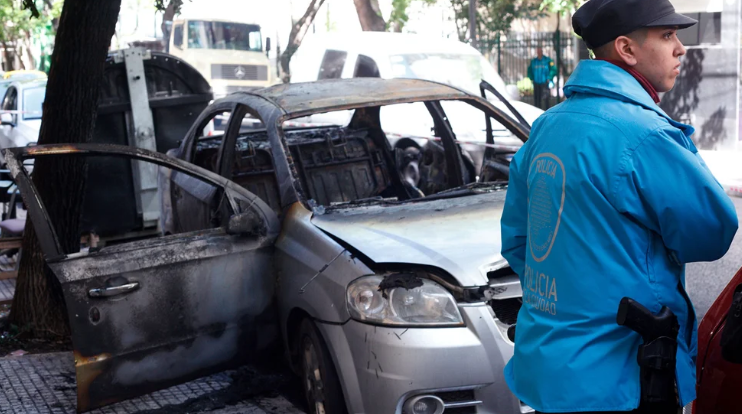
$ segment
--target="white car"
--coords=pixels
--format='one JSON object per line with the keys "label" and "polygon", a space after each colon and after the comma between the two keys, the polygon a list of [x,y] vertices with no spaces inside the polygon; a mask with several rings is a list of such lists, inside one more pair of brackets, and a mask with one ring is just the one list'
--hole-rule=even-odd
{"label": "white car", "polygon": [[[507,87],[490,62],[471,46],[456,40],[412,34],[377,32],[350,33],[308,36],[291,59],[291,83],[308,82],[327,79],[341,79],[365,77],[424,79],[453,86],[475,95],[480,95],[480,82],[484,80],[494,87],[523,118],[530,126],[542,114],[542,110],[518,100],[517,88],[513,85]],[[462,146],[471,157],[476,166],[481,166],[486,136],[486,123],[479,110],[468,105],[453,101],[440,102]],[[436,139],[431,131],[434,126],[420,121],[429,119],[427,110],[421,102],[408,105],[398,105],[393,110],[382,108],[381,119],[390,142],[395,145],[399,137],[417,137],[413,140],[420,146],[427,140]],[[350,120],[351,111],[317,114],[295,121],[299,124],[325,124],[346,125]],[[506,128],[494,121],[492,125],[495,144],[516,147],[523,143]],[[505,104],[488,91],[487,99],[504,112],[512,114]]]}
{"label": "white car", "polygon": [[42,106],[45,96],[47,79],[37,79],[12,82],[5,92],[0,109],[0,148],[20,147],[37,143],[42,115]]}

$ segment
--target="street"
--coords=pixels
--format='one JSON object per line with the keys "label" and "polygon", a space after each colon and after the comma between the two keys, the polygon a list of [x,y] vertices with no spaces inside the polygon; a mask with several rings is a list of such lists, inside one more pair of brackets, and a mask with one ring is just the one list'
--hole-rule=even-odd
{"label": "street", "polygon": [[[696,309],[697,316],[700,321],[719,294],[742,265],[742,231],[738,231],[731,247],[725,256],[719,261],[689,264],[686,269],[686,275],[687,289]],[[742,217],[742,197],[731,197],[736,207],[738,217]]]}
{"label": "street", "polygon": [[[267,414],[271,413],[294,414],[305,413],[296,406],[301,394],[297,390],[297,378],[278,367],[260,367],[247,366],[221,372],[105,407],[93,410],[90,414],[170,414],[204,412],[215,414]],[[52,353],[0,358],[0,414],[46,414],[57,413],[72,414],[76,412],[77,390],[73,355],[67,351]]]}

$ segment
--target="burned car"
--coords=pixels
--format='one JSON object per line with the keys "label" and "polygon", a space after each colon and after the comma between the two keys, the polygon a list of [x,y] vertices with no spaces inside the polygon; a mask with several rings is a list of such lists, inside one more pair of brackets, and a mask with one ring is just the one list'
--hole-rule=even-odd
{"label": "burned car", "polygon": [[[311,412],[398,413],[522,413],[530,410],[509,392],[501,372],[514,348],[506,333],[515,322],[522,302],[519,280],[500,255],[499,224],[507,186],[508,161],[513,149],[496,145],[489,131],[485,158],[479,166],[464,156],[441,102],[456,102],[479,110],[483,125],[506,124],[523,142],[529,128],[504,114],[487,101],[450,86],[419,80],[351,79],[276,86],[252,93],[236,93],[208,106],[173,156],[218,173],[249,190],[270,206],[283,224],[275,246],[276,293],[282,336],[288,360],[302,378]],[[403,148],[391,146],[381,123],[383,111],[394,111],[415,105],[435,127],[414,161]],[[348,125],[289,127],[291,120],[314,114],[353,110]],[[228,126],[222,135],[203,134],[204,127],[215,117],[229,114]],[[268,128],[251,132],[241,127],[246,116],[260,120]],[[188,206],[173,203],[173,224],[188,214]],[[414,141],[420,136],[397,137]],[[178,180],[171,180],[170,186],[179,187]],[[409,173],[413,160],[416,174]]]}
{"label": "burned car", "polygon": [[[529,127],[508,117],[486,100],[449,86],[422,80],[351,79],[276,86],[258,91],[232,94],[207,106],[171,157],[141,149],[107,145],[42,146],[5,151],[5,157],[23,193],[50,266],[61,281],[73,332],[80,412],[151,391],[250,360],[281,341],[287,361],[300,376],[311,413],[520,413],[533,411],[509,392],[502,370],[514,351],[509,335],[523,301],[519,280],[500,254],[499,222],[507,188],[508,161],[513,150],[495,145],[489,125],[497,121],[525,142]],[[62,251],[43,203],[19,163],[28,158],[83,155],[116,157],[160,165],[161,235],[94,248],[72,254]],[[416,158],[388,142],[379,114],[406,105],[423,107],[435,128]],[[481,165],[465,156],[440,102],[459,102],[480,110],[488,137]],[[353,110],[349,124],[289,128],[288,121],[313,114]],[[225,132],[215,134],[206,127],[216,116],[228,119]],[[258,119],[265,129],[244,129],[243,118]]]}

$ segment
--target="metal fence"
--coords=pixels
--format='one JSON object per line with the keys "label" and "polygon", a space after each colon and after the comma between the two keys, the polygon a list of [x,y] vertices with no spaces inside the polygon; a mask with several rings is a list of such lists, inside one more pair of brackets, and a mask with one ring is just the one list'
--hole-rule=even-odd
{"label": "metal fence", "polygon": [[548,106],[552,106],[562,100],[563,96],[562,87],[574,69],[579,59],[578,54],[578,39],[568,32],[545,32],[529,33],[511,32],[504,36],[492,39],[484,38],[480,39],[479,44],[480,51],[490,60],[506,84],[513,84],[518,85],[522,101],[533,104],[533,91],[532,84],[527,80],[527,71],[531,60],[537,56],[537,48],[542,47],[544,56],[551,58],[559,68],[558,76],[554,83]]}

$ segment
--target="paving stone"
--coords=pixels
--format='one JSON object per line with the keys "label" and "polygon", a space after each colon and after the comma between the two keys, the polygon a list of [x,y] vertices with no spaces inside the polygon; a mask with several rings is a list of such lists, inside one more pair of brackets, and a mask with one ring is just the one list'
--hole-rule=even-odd
{"label": "paving stone", "polygon": [[[0,358],[0,414],[76,414],[76,385],[74,362],[71,352]],[[156,414],[159,410],[170,413],[177,412],[177,407],[194,398],[211,398],[209,394],[222,392],[233,384],[232,371],[226,371],[143,396],[91,411],[90,414],[130,414],[139,413]],[[215,414],[231,414],[235,413],[254,414],[280,413],[293,414],[304,413],[282,397],[254,395],[236,404],[207,412]]]}

